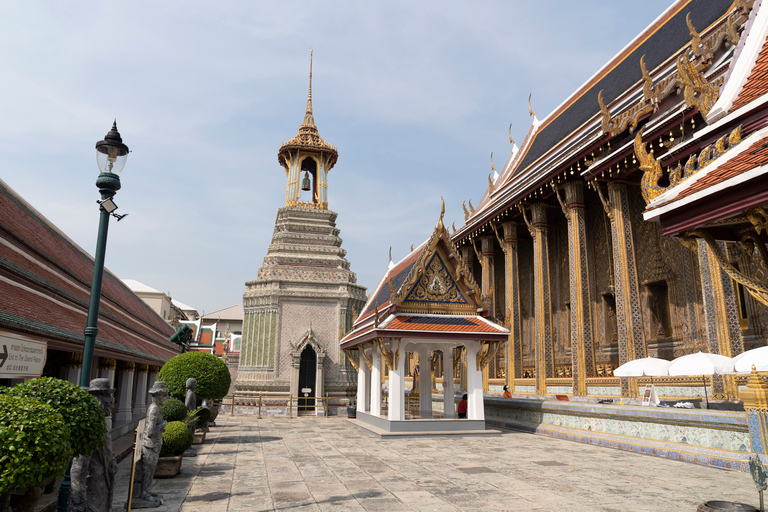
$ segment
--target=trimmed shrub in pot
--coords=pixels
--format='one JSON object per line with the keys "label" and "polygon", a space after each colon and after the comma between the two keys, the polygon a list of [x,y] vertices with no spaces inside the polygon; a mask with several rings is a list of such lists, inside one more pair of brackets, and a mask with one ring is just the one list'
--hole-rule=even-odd
{"label": "trimmed shrub in pot", "polygon": [[19,498],[20,503],[14,503],[14,510],[34,510],[45,483],[64,474],[72,457],[70,433],[64,418],[52,407],[30,398],[18,397],[3,393],[0,397],[0,409],[4,411],[0,418],[0,508],[8,507],[12,491],[28,491],[26,496]]}
{"label": "trimmed shrub in pot", "polygon": [[197,380],[197,386],[195,392],[198,399],[221,399],[228,393],[231,381],[231,377],[226,363],[214,355],[204,352],[188,352],[175,356],[167,361],[159,372],[158,379],[164,381],[170,395],[177,398],[184,399],[186,392],[186,380],[191,377]]}
{"label": "trimmed shrub in pot", "polygon": [[72,456],[89,455],[103,444],[106,427],[104,414],[98,404],[98,400],[87,391],[74,384],[64,380],[50,377],[42,377],[18,384],[8,390],[8,394],[14,396],[32,398],[52,407],[61,414],[65,421],[69,430]]}
{"label": "trimmed shrub in pot", "polygon": [[184,421],[188,413],[186,407],[182,401],[174,398],[170,398],[165,400],[161,406],[161,410],[163,417],[163,419],[169,422],[176,421]]}
{"label": "trimmed shrub in pot", "polygon": [[167,424],[163,436],[163,445],[160,454],[161,457],[176,456],[182,455],[192,444],[192,438],[189,433],[186,423],[182,421],[172,421]]}
{"label": "trimmed shrub in pot", "polygon": [[197,417],[197,428],[205,428],[207,424],[211,417],[211,410],[203,407],[198,409],[199,413]]}

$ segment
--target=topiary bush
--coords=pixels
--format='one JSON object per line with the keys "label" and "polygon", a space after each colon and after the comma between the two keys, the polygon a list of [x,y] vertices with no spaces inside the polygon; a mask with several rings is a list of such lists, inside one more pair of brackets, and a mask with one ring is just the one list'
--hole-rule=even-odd
{"label": "topiary bush", "polygon": [[74,384],[64,380],[50,377],[42,377],[18,384],[9,390],[9,394],[15,396],[33,398],[56,409],[62,416],[67,424],[69,430],[73,457],[84,454],[89,455],[96,449],[102,446],[106,431],[105,416],[96,398],[87,391]]}
{"label": "topiary bush", "polygon": [[226,363],[214,355],[204,352],[188,352],[175,356],[167,361],[158,374],[158,380],[164,381],[170,396],[182,399],[186,396],[186,379],[195,378],[197,382],[196,394],[199,399],[209,398],[214,399],[223,398],[228,393],[231,379]]}
{"label": "topiary bush", "polygon": [[163,436],[163,443],[160,454],[161,457],[174,456],[182,455],[185,451],[191,447],[193,439],[186,424],[182,421],[172,421],[167,424]]}
{"label": "topiary bush", "polygon": [[188,412],[184,402],[174,398],[170,398],[165,400],[161,406],[161,409],[164,420],[169,422],[176,421],[183,421],[186,417]]}
{"label": "topiary bush", "polygon": [[203,407],[197,410],[199,411],[197,418],[197,426],[201,428],[205,427],[208,422],[209,422],[211,417],[211,413],[210,409]]}
{"label": "topiary bush", "polygon": [[13,396],[5,393],[0,393],[0,408],[3,412],[0,416],[0,495],[16,490],[28,490],[63,475],[72,457],[70,433],[63,417],[52,407],[30,398]]}

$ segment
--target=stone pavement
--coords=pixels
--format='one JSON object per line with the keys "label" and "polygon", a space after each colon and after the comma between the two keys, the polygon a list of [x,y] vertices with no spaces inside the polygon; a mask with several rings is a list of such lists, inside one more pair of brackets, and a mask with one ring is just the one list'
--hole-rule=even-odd
{"label": "stone pavement", "polygon": [[[199,456],[184,459],[182,473],[172,479],[156,480],[155,491],[165,495],[165,503],[156,512],[291,511],[538,511],[695,511],[699,503],[711,500],[729,500],[758,506],[758,496],[750,475],[524,433],[505,432],[499,437],[447,437],[380,439],[348,423],[345,418],[266,418],[259,420],[252,416],[229,416],[221,414],[203,445],[197,445]],[[120,463],[114,511],[121,511],[126,499],[130,457]]]}

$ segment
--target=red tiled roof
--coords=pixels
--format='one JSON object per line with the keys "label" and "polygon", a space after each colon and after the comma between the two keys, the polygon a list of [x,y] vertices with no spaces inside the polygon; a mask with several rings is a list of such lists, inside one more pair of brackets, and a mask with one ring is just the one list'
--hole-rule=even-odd
{"label": "red tiled roof", "polygon": [[212,336],[213,336],[211,332],[207,330],[203,330],[201,333],[200,338],[198,345],[203,346],[210,346],[212,342]]}
{"label": "red tiled roof", "polygon": [[734,102],[731,110],[734,111],[765,94],[768,90],[768,45],[765,41],[753,68],[738,97]]}
{"label": "red tiled roof", "polygon": [[671,202],[675,202],[693,194],[718,184],[745,172],[768,163],[768,136],[755,141],[748,149],[743,150],[737,155],[716,168],[711,170],[687,188],[679,193]]}
{"label": "red tiled roof", "polygon": [[502,333],[506,331],[493,326],[477,317],[469,316],[450,316],[446,315],[436,316],[410,315],[398,315],[391,321],[386,326],[383,330],[403,330],[426,331],[455,332],[485,332]]}
{"label": "red tiled roof", "polygon": [[[59,349],[82,353],[83,333],[86,322],[94,260],[0,181],[0,238],[5,242],[0,245],[0,266],[3,276],[0,286],[0,327],[14,331],[36,335],[56,345]],[[178,353],[179,347],[168,340],[175,330],[132,292],[115,276],[105,269],[102,290],[96,349],[97,354],[151,364],[166,360]]]}

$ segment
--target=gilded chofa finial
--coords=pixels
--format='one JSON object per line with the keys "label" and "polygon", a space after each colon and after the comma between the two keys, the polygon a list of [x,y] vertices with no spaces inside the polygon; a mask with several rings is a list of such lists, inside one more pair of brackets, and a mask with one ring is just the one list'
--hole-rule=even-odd
{"label": "gilded chofa finial", "polygon": [[529,113],[532,117],[535,117],[535,113],[532,111],[531,102],[532,92],[531,94],[530,92],[528,101]]}
{"label": "gilded chofa finial", "polygon": [[515,143],[511,135],[511,131],[512,123],[510,123],[509,128],[509,139],[510,143],[514,145]]}
{"label": "gilded chofa finial", "polygon": [[443,219],[445,212],[445,205],[443,197],[441,195],[441,211],[438,224],[437,223],[437,228],[442,231],[446,231],[443,223]]}

